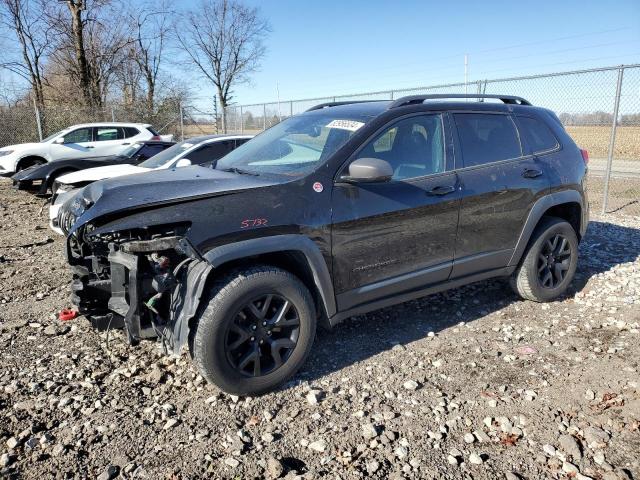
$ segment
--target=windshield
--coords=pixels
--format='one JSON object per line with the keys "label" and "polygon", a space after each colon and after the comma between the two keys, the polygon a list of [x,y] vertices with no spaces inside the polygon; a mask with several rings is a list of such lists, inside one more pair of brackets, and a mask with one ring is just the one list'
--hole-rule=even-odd
{"label": "windshield", "polygon": [[63,133],[68,131],[71,129],[64,129],[62,130],[57,132],[49,136],[42,140],[41,141],[40,143],[45,143],[49,141]]}
{"label": "windshield", "polygon": [[121,155],[128,158],[132,158],[139,150],[143,145],[142,143],[135,143],[128,147]]}
{"label": "windshield", "polygon": [[225,156],[217,162],[216,169],[258,174],[267,173],[301,175],[311,171],[337,151],[370,117],[344,119],[331,114],[321,115],[314,114],[292,117],[269,129]]}
{"label": "windshield", "polygon": [[172,146],[141,163],[138,166],[146,168],[158,168],[170,162],[175,159],[175,157],[179,155],[195,145],[187,140],[186,140]]}

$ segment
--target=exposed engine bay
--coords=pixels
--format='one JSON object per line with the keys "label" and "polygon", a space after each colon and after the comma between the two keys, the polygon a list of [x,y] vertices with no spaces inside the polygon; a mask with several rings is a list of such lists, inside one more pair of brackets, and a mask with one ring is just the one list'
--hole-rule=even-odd
{"label": "exposed engine bay", "polygon": [[[178,354],[188,337],[188,322],[195,315],[204,284],[212,266],[201,259],[183,235],[187,227],[158,228],[94,235],[88,233],[91,229],[89,224],[86,229],[79,229],[69,238],[67,255],[73,271],[72,300],[81,314],[85,315],[96,329],[124,328],[129,342],[134,345],[142,339],[158,337],[166,351]],[[191,295],[185,295],[187,288]]]}

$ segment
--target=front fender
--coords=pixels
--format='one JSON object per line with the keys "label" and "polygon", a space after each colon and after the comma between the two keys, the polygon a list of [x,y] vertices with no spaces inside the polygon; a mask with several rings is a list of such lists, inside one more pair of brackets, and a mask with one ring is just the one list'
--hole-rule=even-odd
{"label": "front fender", "polygon": [[329,270],[322,254],[316,244],[306,236],[298,234],[284,234],[265,237],[255,238],[219,246],[214,248],[203,254],[203,258],[215,268],[227,262],[262,254],[290,251],[295,251],[303,254],[312,273],[314,281],[320,294],[326,313],[329,318],[333,317],[337,311],[333,286]]}

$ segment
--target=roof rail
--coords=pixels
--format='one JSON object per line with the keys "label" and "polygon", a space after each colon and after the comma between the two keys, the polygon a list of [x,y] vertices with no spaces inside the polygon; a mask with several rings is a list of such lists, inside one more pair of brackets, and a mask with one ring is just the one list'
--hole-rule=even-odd
{"label": "roof rail", "polygon": [[473,98],[482,100],[485,99],[498,99],[506,104],[527,105],[529,106],[533,104],[521,97],[508,95],[476,94],[427,94],[425,95],[415,95],[402,97],[394,101],[389,107],[389,109],[398,107],[423,103],[425,100],[457,98]]}
{"label": "roof rail", "polygon": [[309,108],[306,112],[337,106],[352,104],[360,103],[375,102],[382,100],[354,100],[352,101],[348,101],[332,102],[322,103]]}

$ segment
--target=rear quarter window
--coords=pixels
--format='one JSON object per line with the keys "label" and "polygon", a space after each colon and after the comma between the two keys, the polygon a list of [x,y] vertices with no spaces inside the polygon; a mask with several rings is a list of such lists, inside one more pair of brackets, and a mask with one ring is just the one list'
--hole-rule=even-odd
{"label": "rear quarter window", "polygon": [[521,135],[533,153],[538,153],[555,149],[560,145],[556,137],[548,126],[542,121],[532,117],[522,116],[517,116],[517,119]]}
{"label": "rear quarter window", "polygon": [[129,138],[137,135],[140,133],[139,130],[133,127],[124,127],[124,132],[125,134],[124,138]]}

